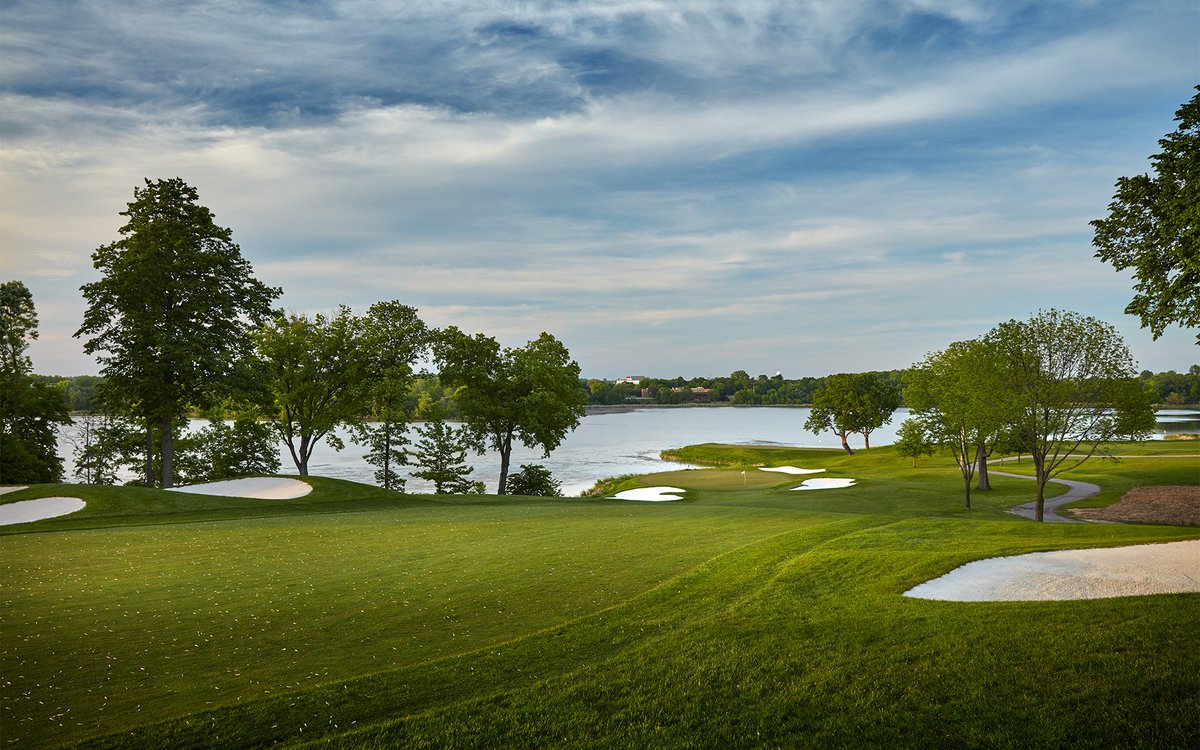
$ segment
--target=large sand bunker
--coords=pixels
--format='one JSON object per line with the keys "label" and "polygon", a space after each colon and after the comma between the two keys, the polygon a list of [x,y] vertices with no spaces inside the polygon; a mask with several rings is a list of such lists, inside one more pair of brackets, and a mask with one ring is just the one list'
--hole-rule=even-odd
{"label": "large sand bunker", "polygon": [[626,490],[613,495],[613,499],[630,500],[652,502],[658,502],[680,500],[685,490],[678,488],[666,486],[656,486]]}
{"label": "large sand bunker", "polygon": [[279,477],[256,477],[221,481],[203,484],[169,488],[173,491],[195,494],[260,499],[293,499],[309,494],[312,490],[312,486],[304,482],[295,479]]}
{"label": "large sand bunker", "polygon": [[67,497],[49,497],[22,501],[0,505],[0,525],[7,525],[27,523],[65,515],[76,512],[84,508],[86,504],[82,499]]}
{"label": "large sand bunker", "polygon": [[945,575],[912,588],[903,595],[910,597],[950,601],[1022,601],[1087,599],[1156,594],[1200,592],[1200,540],[1110,548],[1045,552],[976,561],[960,567]]}

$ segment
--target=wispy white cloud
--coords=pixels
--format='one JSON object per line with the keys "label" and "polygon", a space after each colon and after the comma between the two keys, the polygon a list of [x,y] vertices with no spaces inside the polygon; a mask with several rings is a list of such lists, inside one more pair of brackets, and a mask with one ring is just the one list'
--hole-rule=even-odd
{"label": "wispy white cloud", "polygon": [[[284,305],[306,311],[397,297],[420,308],[435,322],[492,331],[517,344],[547,327],[562,335],[594,375],[641,371],[717,372],[753,359],[772,371],[826,359],[841,369],[901,366],[949,340],[978,334],[978,321],[1025,315],[1051,303],[1120,318],[1129,282],[1090,259],[1088,220],[1103,211],[1117,175],[1140,169],[1192,82],[1181,61],[1194,47],[1195,12],[1166,1],[1132,9],[1121,3],[1029,4],[959,0],[710,3],[624,2],[242,4],[95,4],[68,15],[50,4],[12,4],[4,25],[0,231],[5,273],[30,280],[47,330],[74,330],[82,313],[77,286],[91,278],[90,251],[115,237],[121,209],[143,177],[183,176],[229,227],[265,282],[285,287]],[[63,371],[88,367],[69,338],[45,336],[35,353]],[[1171,343],[1151,355],[1166,363],[1193,355]]]}

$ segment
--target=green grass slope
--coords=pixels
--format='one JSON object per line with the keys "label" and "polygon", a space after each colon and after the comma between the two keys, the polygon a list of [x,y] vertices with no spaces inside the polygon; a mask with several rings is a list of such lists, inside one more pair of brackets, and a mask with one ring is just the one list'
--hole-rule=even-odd
{"label": "green grass slope", "polygon": [[[1002,512],[1028,496],[1025,480],[1007,479],[962,511],[958,473],[939,458],[910,463],[882,447],[850,457],[829,452],[772,453],[765,463],[820,467],[859,482],[844,490],[792,492],[802,478],[736,468],[677,472],[640,478],[632,484],[683,486],[686,499],[673,503],[507,498],[413,498],[336,480],[314,480],[314,493],[294,501],[255,501],[121,488],[39,487],[0,497],[0,502],[63,494],[82,496],[89,506],[76,515],[6,528],[0,540],[0,726],[5,746],[18,747],[745,747],[941,747],[1187,746],[1200,736],[1200,594],[1063,602],[957,604],[907,599],[901,592],[970,560],[1028,551],[1200,538],[1200,530],[1167,526],[1037,525]],[[734,467],[757,460],[739,448]],[[1118,480],[1155,483],[1154,473]]]}

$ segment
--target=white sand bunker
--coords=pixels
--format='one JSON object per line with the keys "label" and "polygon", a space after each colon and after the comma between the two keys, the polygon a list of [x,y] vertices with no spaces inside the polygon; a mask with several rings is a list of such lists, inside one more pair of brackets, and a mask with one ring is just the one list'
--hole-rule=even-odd
{"label": "white sand bunker", "polygon": [[260,499],[293,499],[309,494],[312,490],[312,486],[296,479],[277,477],[256,477],[221,481],[204,484],[169,488],[173,491],[195,494]]}
{"label": "white sand bunker", "polygon": [[851,486],[855,483],[855,479],[849,478],[812,478],[804,481],[800,486],[793,488],[793,491],[804,490],[818,490],[825,489],[842,488]]}
{"label": "white sand bunker", "polygon": [[76,512],[84,508],[86,504],[82,499],[67,497],[49,497],[22,501],[0,505],[0,525],[7,525],[27,523],[65,515]]}
{"label": "white sand bunker", "polygon": [[656,486],[622,491],[614,495],[612,499],[630,500],[652,502],[672,501],[682,499],[682,494],[669,494],[673,493],[685,493],[684,489],[666,486]]}
{"label": "white sand bunker", "polygon": [[1200,540],[1099,549],[1054,551],[980,560],[960,567],[941,577],[916,586],[903,594],[908,597],[949,601],[1023,601],[1088,599],[1155,594],[1200,592]]}
{"label": "white sand bunker", "polygon": [[793,475],[801,475],[826,472],[826,469],[810,469],[800,468],[788,465],[789,466],[771,467],[759,467],[760,471],[775,472]]}

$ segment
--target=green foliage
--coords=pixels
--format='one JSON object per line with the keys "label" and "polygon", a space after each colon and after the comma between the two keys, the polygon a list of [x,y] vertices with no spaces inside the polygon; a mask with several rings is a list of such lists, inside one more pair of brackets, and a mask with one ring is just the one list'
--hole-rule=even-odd
{"label": "green foliage", "polygon": [[288,447],[297,470],[303,477],[308,475],[308,462],[317,444],[324,440],[337,451],[345,447],[333,432],[339,425],[360,426],[371,404],[371,393],[365,385],[370,373],[370,358],[364,348],[361,320],[343,305],[335,316],[329,317],[319,313],[312,317],[278,312],[271,321],[260,328],[256,336],[258,351],[265,364],[266,378],[274,398],[274,410],[270,416],[272,424]]}
{"label": "green foliage", "polygon": [[998,355],[984,339],[952,343],[943,351],[931,353],[909,373],[905,397],[913,411],[914,419],[935,445],[952,453],[963,477],[965,507],[971,508],[971,483],[977,469],[983,474],[986,470],[986,462],[1009,423],[1012,407],[1008,402],[997,369]]}
{"label": "green foliage", "polygon": [[554,479],[550,471],[540,464],[522,464],[519,471],[508,477],[508,493],[513,495],[562,497],[561,483]]}
{"label": "green foliage", "polygon": [[410,464],[420,469],[411,473],[413,477],[433,482],[436,494],[478,494],[484,491],[483,483],[468,478],[474,469],[465,460],[467,449],[459,432],[452,428],[440,416],[417,428],[418,438],[408,457]]}
{"label": "green foliage", "polygon": [[143,432],[126,420],[106,413],[88,413],[76,419],[76,429],[70,437],[74,450],[74,467],[77,480],[89,485],[111,485],[117,482],[119,472],[126,466],[136,467],[143,457],[144,446],[142,442]]}
{"label": "green foliage", "polygon": [[373,475],[377,484],[385,489],[404,492],[406,481],[399,469],[407,464],[407,446],[409,442],[405,422],[392,419],[378,424],[364,424],[357,428],[358,440],[366,445],[369,449],[363,458],[370,465],[376,467]]}
{"label": "green foliage", "polygon": [[1092,317],[1066,311],[1046,310],[1027,321],[1011,320],[994,328],[985,339],[994,354],[999,393],[1003,393],[1016,441],[1031,453],[1037,476],[1037,520],[1042,518],[1042,491],[1048,479],[1083,463],[1100,449],[1102,444],[1117,438],[1141,438],[1155,423],[1149,396],[1136,379],[1136,370],[1127,347],[1115,328]]}
{"label": "green foliage", "polygon": [[1159,141],[1162,151],[1151,157],[1154,173],[1119,178],[1107,218],[1092,221],[1096,256],[1118,270],[1133,269],[1136,281],[1134,298],[1126,308],[1127,313],[1139,316],[1142,326],[1151,330],[1156,340],[1171,323],[1187,328],[1200,328],[1200,158],[1200,92],[1176,111],[1177,130]]}
{"label": "green foliage", "polygon": [[134,188],[134,199],[121,214],[129,219],[119,232],[123,237],[94,251],[93,264],[103,277],[82,287],[88,306],[76,337],[86,337],[84,352],[98,355],[109,396],[108,409],[123,407],[148,425],[157,424],[163,437],[161,485],[173,484],[172,422],[192,407],[207,408],[250,387],[251,327],[268,316],[271,302],[281,291],[257,282],[228,229],[217,226],[209,209],[199,204],[196,190],[177,178],[146,183],[144,188]]}
{"label": "green foliage", "polygon": [[893,446],[898,455],[912,458],[912,466],[916,467],[917,459],[924,456],[932,456],[936,454],[938,446],[930,432],[920,419],[910,418],[902,422],[897,431],[897,439]]}
{"label": "green foliage", "polygon": [[260,420],[258,412],[252,409],[240,411],[230,426],[218,413],[210,416],[208,425],[188,438],[180,459],[181,473],[189,483],[205,482],[244,477],[270,476],[279,473],[280,461],[276,448],[277,434],[270,424]]}
{"label": "green foliage", "polygon": [[36,311],[31,293],[21,281],[0,282],[0,484],[40,483],[62,481],[62,459],[57,453],[56,431],[58,426],[68,424],[69,418],[61,389],[31,377],[31,360],[25,353],[31,341],[38,337]]}
{"label": "green foliage", "polygon": [[508,468],[515,439],[530,448],[540,447],[547,456],[578,423],[583,414],[586,395],[580,384],[579,367],[570,357],[564,345],[548,333],[543,333],[524,347],[501,349],[495,339],[481,334],[469,336],[453,326],[440,332],[433,347],[441,368],[440,375],[443,384],[458,387],[456,398],[468,434],[478,450],[489,447],[501,455],[502,459],[497,494],[506,494]]}
{"label": "green foliage", "polygon": [[853,453],[847,442],[848,433],[858,433],[864,435],[865,447],[869,448],[869,436],[872,431],[891,421],[892,414],[901,404],[900,392],[895,383],[875,373],[843,374],[828,376],[824,386],[814,394],[811,413],[805,424],[805,428],[817,434],[827,430],[839,435],[844,450],[849,454]]}

